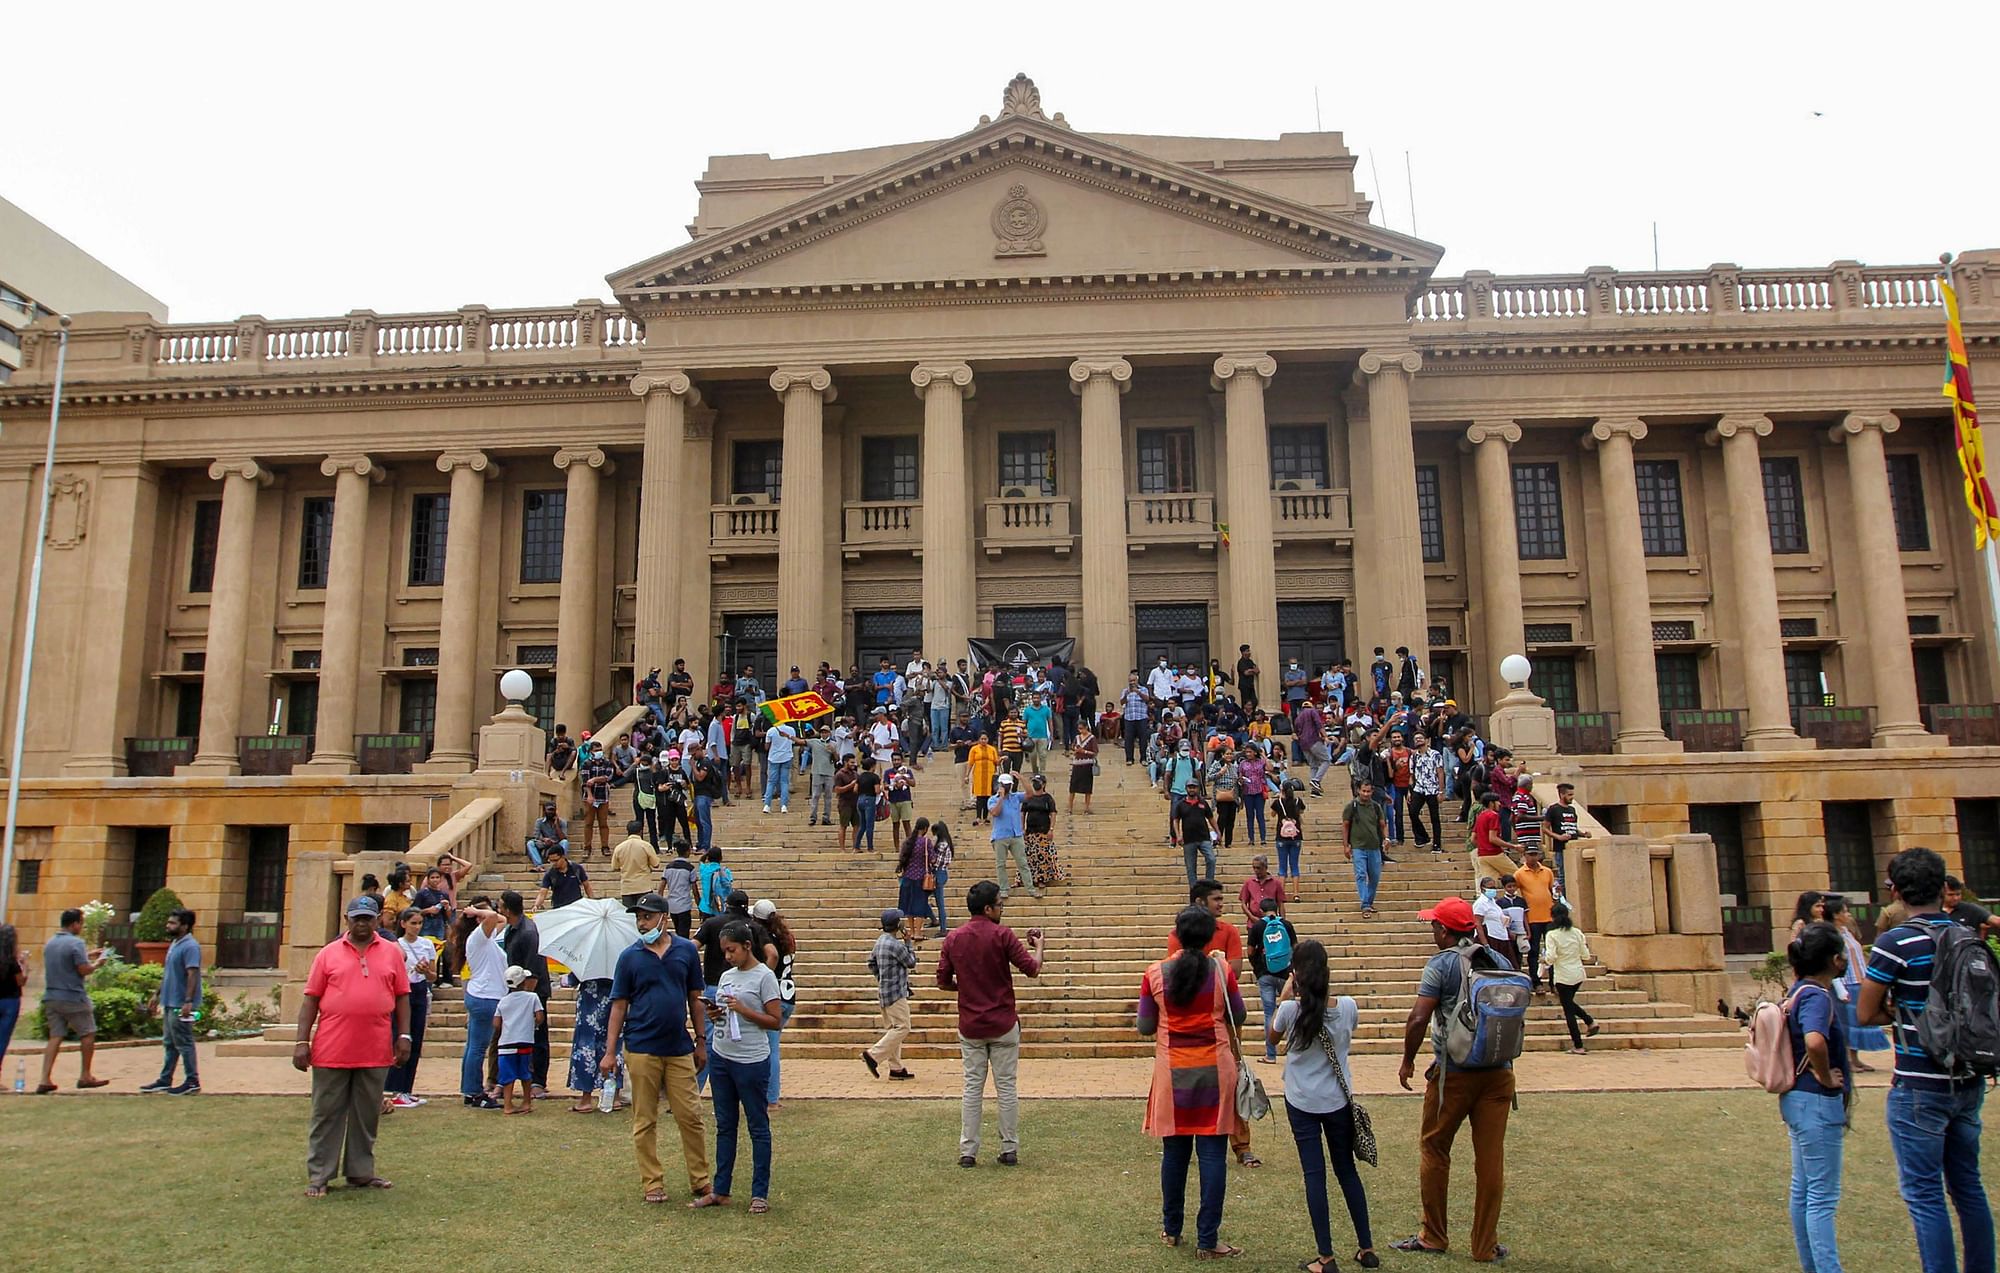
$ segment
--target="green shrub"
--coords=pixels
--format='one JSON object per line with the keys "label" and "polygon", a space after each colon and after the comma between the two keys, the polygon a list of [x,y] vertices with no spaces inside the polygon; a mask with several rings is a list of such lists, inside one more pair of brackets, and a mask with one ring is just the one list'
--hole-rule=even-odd
{"label": "green shrub", "polygon": [[161,888],[153,893],[145,902],[134,925],[134,939],[140,942],[160,942],[169,940],[166,923],[170,913],[183,907],[182,901],[171,889]]}

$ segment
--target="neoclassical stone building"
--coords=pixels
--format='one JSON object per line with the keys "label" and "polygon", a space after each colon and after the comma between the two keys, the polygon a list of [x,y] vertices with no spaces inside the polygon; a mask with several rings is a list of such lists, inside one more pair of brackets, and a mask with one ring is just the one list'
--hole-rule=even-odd
{"label": "neoclassical stone building", "polygon": [[[1877,859],[1911,842],[1944,847],[1986,892],[2000,891],[1999,667],[1984,580],[1958,494],[1932,265],[1433,277],[1442,248],[1374,226],[1338,133],[1246,140],[1080,133],[1017,78],[997,115],[953,139],[785,159],[712,158],[689,243],[609,275],[613,304],[163,326],[134,314],[79,314],[72,333],[28,743],[25,864],[13,884],[26,912],[176,877],[224,919],[268,911],[301,855],[393,851],[437,822],[512,665],[537,674],[532,713],[577,729],[611,717],[646,668],[684,657],[701,682],[748,662],[769,682],[791,664],[964,653],[967,636],[1071,637],[1107,680],[1150,657],[1326,661],[1406,644],[1478,712],[1493,703],[1502,655],[1530,654],[1564,754],[1606,825],[1644,835],[1696,828],[1716,836],[1726,895],[1783,909],[1800,886],[1872,890]],[[0,394],[0,595],[16,599],[0,635],[0,678],[11,719],[56,335],[48,320],[25,333],[23,369]],[[1958,265],[1976,381],[2000,388],[2000,254],[1967,252]]]}

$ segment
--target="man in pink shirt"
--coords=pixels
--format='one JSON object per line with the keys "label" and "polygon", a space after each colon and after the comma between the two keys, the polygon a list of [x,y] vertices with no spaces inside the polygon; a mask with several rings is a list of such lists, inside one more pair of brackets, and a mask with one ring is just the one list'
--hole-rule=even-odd
{"label": "man in pink shirt", "polygon": [[401,947],[376,933],[380,902],[363,894],[346,906],[347,933],[318,951],[309,972],[299,1017],[293,1065],[312,1074],[312,1104],[308,1151],[308,1198],[323,1198],[336,1169],[342,1167],[350,1188],[389,1189],[392,1183],[376,1174],[373,1154],[388,1067],[407,1062],[411,1050],[409,982]]}
{"label": "man in pink shirt", "polygon": [[1268,898],[1276,902],[1278,916],[1283,917],[1287,899],[1283,879],[1270,873],[1268,859],[1262,854],[1251,859],[1252,874],[1246,879],[1239,891],[1239,904],[1249,923],[1253,925],[1263,917],[1263,901]]}

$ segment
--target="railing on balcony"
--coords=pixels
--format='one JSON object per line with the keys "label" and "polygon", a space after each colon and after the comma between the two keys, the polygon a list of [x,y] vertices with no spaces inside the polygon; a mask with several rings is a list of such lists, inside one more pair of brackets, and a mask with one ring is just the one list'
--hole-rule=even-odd
{"label": "railing on balcony", "polygon": [[1067,549],[1072,539],[1070,502],[1066,497],[1046,496],[991,498],[984,502],[985,540],[989,553],[1010,546],[1054,546]]}
{"label": "railing on balcony", "polygon": [[272,969],[280,966],[282,923],[258,921],[253,922],[222,923],[217,926],[216,945],[216,966],[220,968],[243,969]]}
{"label": "railing on balcony", "polygon": [[922,505],[913,501],[850,501],[843,505],[843,544],[848,548],[871,547],[914,547],[922,542]]}
{"label": "railing on balcony", "polygon": [[1612,753],[1616,727],[1616,714],[1603,712],[1558,712],[1554,713],[1555,719],[1557,750],[1562,755],[1603,755]]}
{"label": "railing on balcony", "polygon": [[724,504],[711,506],[711,548],[715,551],[777,551],[780,507],[776,504],[754,504]]}
{"label": "railing on balcony", "polygon": [[414,765],[427,759],[431,745],[430,737],[420,733],[385,733],[356,735],[356,755],[360,771],[365,774],[405,774],[413,772]]}
{"label": "railing on balcony", "polygon": [[1771,907],[1763,906],[1724,906],[1722,910],[1722,936],[1725,955],[1760,955],[1770,953],[1773,944]]}
{"label": "railing on balcony", "polygon": [[1662,726],[1669,738],[1680,741],[1686,750],[1692,752],[1729,752],[1742,750],[1743,720],[1744,713],[1739,709],[1671,709],[1662,712]]}
{"label": "railing on balcony", "polygon": [[1279,540],[1349,533],[1353,528],[1349,492],[1343,488],[1309,491],[1277,491],[1272,494],[1273,534]]}
{"label": "railing on balcony", "polygon": [[1142,542],[1212,542],[1217,535],[1213,495],[1206,493],[1187,492],[1132,495],[1128,496],[1127,521],[1129,539]]}
{"label": "railing on balcony", "polygon": [[2000,746],[2000,707],[1993,704],[1931,704],[1922,709],[1924,721],[1930,732],[1942,736],[1953,746]]}
{"label": "railing on balcony", "polygon": [[127,774],[134,777],[171,777],[178,766],[191,763],[194,757],[197,741],[194,737],[132,737],[125,740]]}
{"label": "railing on balcony", "polygon": [[1801,737],[1815,740],[1821,749],[1868,748],[1872,742],[1874,709],[1868,706],[1800,706],[1793,709],[1793,727]]}
{"label": "railing on balcony", "polygon": [[278,776],[289,774],[298,765],[306,762],[312,754],[313,738],[309,735],[252,735],[238,737],[238,758],[242,774],[252,776]]}

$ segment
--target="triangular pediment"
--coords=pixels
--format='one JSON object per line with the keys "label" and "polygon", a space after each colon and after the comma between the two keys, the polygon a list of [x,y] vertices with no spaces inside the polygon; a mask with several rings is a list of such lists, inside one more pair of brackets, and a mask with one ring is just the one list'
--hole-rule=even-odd
{"label": "triangular pediment", "polygon": [[1005,115],[957,138],[867,173],[768,214],[616,273],[608,281],[627,303],[693,293],[964,280],[1310,270],[1426,272],[1437,264],[1442,248],[1142,154],[1037,117]]}

